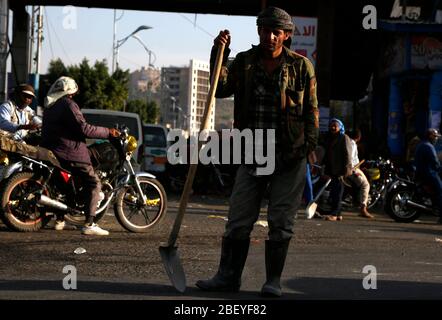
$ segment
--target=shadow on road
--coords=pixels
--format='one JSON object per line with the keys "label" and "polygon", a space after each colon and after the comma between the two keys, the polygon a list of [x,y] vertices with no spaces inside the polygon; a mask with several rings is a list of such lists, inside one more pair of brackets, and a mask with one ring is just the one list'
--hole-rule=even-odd
{"label": "shadow on road", "polygon": [[287,280],[284,284],[285,287],[302,294],[295,297],[298,299],[343,299],[347,300],[362,299],[378,300],[413,299],[442,299],[442,287],[440,283],[416,282],[383,280],[378,280],[376,284],[376,289],[364,289],[362,279],[313,278],[309,277],[301,278]]}
{"label": "shadow on road", "polygon": [[[442,299],[442,286],[438,283],[431,283],[396,281],[377,281],[377,289],[365,290],[360,279],[312,278],[296,278],[284,282],[284,294],[282,299],[287,300],[293,299],[300,300],[370,300],[423,299]],[[261,299],[259,292],[243,291],[236,293],[227,293],[205,292],[201,291],[195,287],[188,287],[184,294],[178,293],[172,286],[146,283],[79,281],[75,291],[77,295],[74,299],[81,298],[81,293],[88,293],[88,299],[94,299],[91,293],[97,294],[97,299],[103,299],[102,295],[106,295],[104,299],[113,299],[114,294],[116,299],[127,298],[176,300],[187,299],[213,299],[254,300]],[[60,280],[0,280],[0,291],[35,291],[50,291],[69,292],[64,290]]]}

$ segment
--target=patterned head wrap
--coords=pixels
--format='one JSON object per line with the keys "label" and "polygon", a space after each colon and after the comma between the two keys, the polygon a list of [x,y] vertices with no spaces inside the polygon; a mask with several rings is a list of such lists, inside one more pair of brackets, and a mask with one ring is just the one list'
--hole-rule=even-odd
{"label": "patterned head wrap", "polygon": [[341,135],[345,134],[345,127],[342,121],[336,118],[332,118],[329,122],[329,125],[334,122],[335,122],[339,125],[340,129],[340,131],[339,131]]}
{"label": "patterned head wrap", "polygon": [[260,27],[265,26],[273,28],[281,29],[287,31],[294,32],[294,24],[291,16],[285,11],[279,8],[275,7],[268,7],[259,13],[257,20],[257,26]]}
{"label": "patterned head wrap", "polygon": [[45,107],[48,108],[52,106],[56,101],[65,96],[69,94],[75,94],[78,90],[78,86],[74,79],[70,78],[71,77],[62,76],[54,82],[49,91],[45,100]]}

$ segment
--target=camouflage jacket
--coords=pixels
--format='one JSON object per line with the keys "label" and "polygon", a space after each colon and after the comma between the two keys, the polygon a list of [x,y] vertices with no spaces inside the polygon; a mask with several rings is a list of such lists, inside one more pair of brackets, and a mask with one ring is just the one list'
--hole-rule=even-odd
{"label": "camouflage jacket", "polygon": [[[306,58],[284,47],[283,52],[286,61],[282,66],[280,83],[282,135],[281,139],[283,151],[289,160],[304,157],[316,148],[319,132],[319,112],[316,91],[316,79],[312,63]],[[234,95],[234,126],[240,130],[245,129],[247,125],[249,100],[251,100],[253,77],[258,61],[258,46],[253,46],[250,50],[239,53],[233,61],[226,67],[229,51],[228,47],[224,52],[223,65],[216,92],[216,98],[223,98]],[[217,48],[213,47],[211,54],[211,69],[213,71]]]}

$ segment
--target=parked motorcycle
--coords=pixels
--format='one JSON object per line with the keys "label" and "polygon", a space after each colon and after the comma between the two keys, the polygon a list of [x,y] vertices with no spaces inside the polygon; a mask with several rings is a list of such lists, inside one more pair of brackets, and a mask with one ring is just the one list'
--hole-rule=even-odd
{"label": "parked motorcycle", "polygon": [[[368,197],[368,203],[367,208],[370,209],[385,201],[385,197],[390,186],[398,178],[398,170],[394,165],[392,161],[387,159],[380,158],[376,160],[367,160],[360,168],[366,176],[370,185],[370,189]],[[349,179],[344,179],[344,191],[342,199],[342,208],[345,210],[350,210],[359,204],[355,200],[359,195],[359,188],[353,185]],[[330,190],[326,189],[318,204],[320,211],[327,211],[329,191]],[[316,176],[312,176],[312,182],[315,190],[319,190],[321,182],[316,187],[315,185],[320,179],[320,173]],[[321,166],[316,166],[318,172],[321,172],[322,168]]]}
{"label": "parked motorcycle", "polygon": [[367,208],[369,209],[376,206],[384,201],[388,189],[391,183],[396,180],[397,174],[397,169],[394,165],[392,161],[388,159],[379,158],[376,160],[371,160],[365,161],[364,165],[361,169],[365,174],[370,185],[370,188]]}
{"label": "parked motorcycle", "polygon": [[[83,225],[85,220],[81,181],[62,168],[53,154],[46,148],[27,146],[27,152],[16,152],[24,146],[18,146],[10,148],[1,148],[3,152],[3,158],[15,161],[16,170],[11,173],[8,178],[3,180],[0,185],[1,203],[0,217],[7,226],[16,231],[37,231],[49,222],[53,215],[60,212],[65,213],[65,220],[74,225]],[[114,202],[114,212],[117,219],[124,228],[133,232],[144,232],[161,221],[167,211],[167,198],[163,186],[151,174],[143,172],[135,172],[131,162],[133,152],[137,146],[135,138],[128,134],[128,127],[120,127],[121,136],[114,138],[110,138],[108,142],[99,141],[89,146],[95,171],[101,180],[102,188],[97,209],[97,220],[101,219],[112,201]]]}
{"label": "parked motorcycle", "polygon": [[404,222],[408,223],[417,220],[423,213],[427,213],[438,216],[438,212],[433,208],[432,199],[432,195],[434,192],[430,186],[410,180],[399,178],[390,188],[387,194],[384,211],[393,219],[398,222]]}

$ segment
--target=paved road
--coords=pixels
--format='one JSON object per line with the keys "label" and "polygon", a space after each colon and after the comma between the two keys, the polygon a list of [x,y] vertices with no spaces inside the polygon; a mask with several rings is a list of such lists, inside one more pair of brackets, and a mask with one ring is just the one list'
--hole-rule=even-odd
{"label": "paved road", "polygon": [[[220,237],[223,231],[228,202],[222,198],[194,196],[191,200],[181,231],[178,246],[188,285],[184,295],[176,292],[165,273],[158,249],[161,242],[166,241],[177,210],[177,197],[171,197],[168,214],[162,225],[148,233],[142,234],[129,233],[120,227],[113,216],[107,215],[101,225],[112,233],[107,237],[81,236],[79,230],[57,232],[48,228],[35,233],[15,233],[0,224],[0,299],[100,299],[163,300],[260,299],[259,292],[265,278],[264,255],[264,243],[268,229],[262,225],[255,226],[249,255],[244,272],[242,292],[235,294],[207,293],[199,291],[194,285],[196,280],[209,277],[216,272],[219,257]],[[284,299],[308,300],[341,299],[442,299],[442,226],[435,224],[435,218],[429,216],[418,223],[408,224],[397,224],[381,213],[377,213],[374,221],[358,217],[356,213],[345,212],[343,222],[331,222],[315,219],[306,221],[300,212],[282,279]],[[63,268],[68,265],[75,266],[78,280],[76,290],[64,290],[63,279],[72,272],[63,273]],[[80,247],[87,249],[85,254],[74,254],[74,250]],[[364,289],[364,278],[366,284],[377,287],[369,290]],[[265,221],[265,209],[261,218]],[[371,268],[362,273],[365,266]],[[377,271],[374,279],[373,266]]]}

